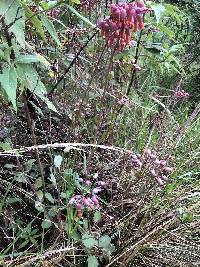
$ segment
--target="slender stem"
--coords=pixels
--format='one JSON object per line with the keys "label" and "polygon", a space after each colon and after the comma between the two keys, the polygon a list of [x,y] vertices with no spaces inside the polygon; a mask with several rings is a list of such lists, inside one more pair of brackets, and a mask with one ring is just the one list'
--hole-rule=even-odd
{"label": "slender stem", "polygon": [[76,61],[80,55],[82,51],[86,48],[89,43],[95,36],[98,32],[98,30],[93,33],[93,34],[79,50],[76,55],[71,62],[65,71],[63,75],[60,76],[62,77],[60,77],[55,85],[51,91],[49,95],[51,96],[54,92],[60,83],[62,82],[66,75],[74,64],[75,64]]}
{"label": "slender stem", "polygon": [[[137,64],[139,56],[139,48],[142,36],[142,31],[141,29],[140,34],[137,42],[136,51],[136,52],[134,64]],[[135,79],[136,71],[135,67],[132,72],[132,74],[130,82],[128,86],[128,88],[126,94],[128,96],[130,94],[131,88]]]}
{"label": "slender stem", "polygon": [[39,151],[37,147],[36,137],[35,136],[33,122],[31,118],[30,112],[27,104],[27,100],[25,100],[25,104],[24,104],[27,116],[28,125],[30,129],[33,141],[34,146],[36,147],[35,152],[37,160],[39,166],[40,174],[42,179],[43,187],[44,192],[45,190],[45,182],[44,177],[43,170],[39,155]]}

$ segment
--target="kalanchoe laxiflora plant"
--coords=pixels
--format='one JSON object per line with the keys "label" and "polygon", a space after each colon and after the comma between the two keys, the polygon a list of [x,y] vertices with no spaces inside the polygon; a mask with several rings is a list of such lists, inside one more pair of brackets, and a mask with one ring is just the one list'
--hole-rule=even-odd
{"label": "kalanchoe laxiflora plant", "polygon": [[131,38],[131,34],[132,28],[136,33],[140,29],[144,29],[143,14],[151,11],[150,8],[145,7],[143,0],[138,1],[140,2],[125,3],[111,4],[110,8],[110,12],[111,12],[110,16],[99,23],[98,26],[101,30],[101,35],[106,38],[108,45],[112,48],[116,46],[118,52],[122,51],[126,46],[130,44]]}
{"label": "kalanchoe laxiflora plant", "polygon": [[133,167],[136,171],[140,171],[145,170],[145,172],[149,177],[149,175],[153,177],[158,185],[162,187],[167,183],[169,179],[169,175],[173,170],[174,169],[168,166],[169,160],[169,156],[164,159],[159,159],[156,155],[152,150],[147,148],[143,152],[142,156],[141,156],[134,154],[131,155],[131,162]]}
{"label": "kalanchoe laxiflora plant", "polygon": [[79,178],[79,183],[81,183],[83,188],[83,190],[81,190],[81,194],[75,194],[74,197],[73,195],[69,201],[69,205],[73,205],[76,207],[77,211],[77,216],[80,220],[81,219],[85,210],[95,210],[99,208],[100,207],[99,198],[98,194],[103,190],[106,184],[104,181],[99,181],[97,180],[98,174],[95,174],[92,180],[84,180],[83,178]]}

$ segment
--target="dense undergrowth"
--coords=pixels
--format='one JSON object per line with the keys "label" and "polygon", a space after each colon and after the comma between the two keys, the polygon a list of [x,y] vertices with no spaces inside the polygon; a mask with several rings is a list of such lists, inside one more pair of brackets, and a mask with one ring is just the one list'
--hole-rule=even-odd
{"label": "dense undergrowth", "polygon": [[199,153],[200,135],[200,114],[199,61],[200,54],[199,31],[199,17],[200,7],[198,1],[145,1],[121,2],[85,0],[50,1],[36,0],[0,0],[0,73],[0,214],[0,266],[86,266],[90,267],[103,266],[156,266],[161,267],[200,266],[200,193],[199,189],[200,161]]}

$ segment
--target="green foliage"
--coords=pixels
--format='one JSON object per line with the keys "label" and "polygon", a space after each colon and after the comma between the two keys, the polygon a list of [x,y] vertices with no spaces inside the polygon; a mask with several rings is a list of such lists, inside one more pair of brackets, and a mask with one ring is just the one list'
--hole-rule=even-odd
{"label": "green foliage", "polygon": [[45,15],[41,14],[40,17],[42,24],[47,30],[51,36],[55,41],[58,46],[61,46],[61,44],[57,33],[52,22],[48,19]]}
{"label": "green foliage", "polygon": [[[49,65],[46,59],[42,55],[38,54],[26,54],[28,55],[21,54],[20,50],[25,48],[25,16],[32,17],[32,21],[37,30],[44,39],[44,35],[41,28],[42,23],[47,29],[55,40],[60,45],[58,38],[53,25],[47,18],[45,20],[45,15],[42,16],[42,22],[36,18],[35,17],[28,6],[24,3],[19,0],[15,1],[9,0],[11,1],[1,1],[0,6],[0,14],[2,17],[5,24],[1,35],[5,40],[2,45],[7,49],[1,52],[1,57],[10,65],[5,65],[2,70],[2,72],[0,80],[2,89],[3,89],[8,97],[8,99],[12,104],[16,111],[17,109],[17,103],[16,99],[17,91],[17,87],[26,88],[30,89],[34,94],[46,103],[50,110],[56,111],[55,107],[49,100],[45,95],[47,94],[46,89],[44,85],[41,81],[39,76],[34,66],[32,66],[32,63],[41,63],[48,67]],[[11,34],[12,32],[15,36],[15,39]],[[16,43],[14,42],[16,37]],[[20,45],[19,47],[17,43]]]}
{"label": "green foliage", "polygon": [[98,267],[98,261],[96,257],[94,256],[89,256],[88,259],[88,267]]}
{"label": "green foliage", "polygon": [[91,249],[96,246],[98,245],[98,243],[96,239],[91,235],[86,233],[86,235],[85,233],[82,237],[82,241],[85,247],[89,249]]}
{"label": "green foliage", "polygon": [[156,4],[158,5],[153,5],[151,6],[155,13],[157,23],[158,25],[162,16],[165,12],[165,6],[160,4]]}
{"label": "green foliage", "polygon": [[15,68],[8,65],[4,67],[2,71],[2,74],[0,74],[0,79],[1,85],[7,95],[9,100],[10,100],[12,104],[16,111],[17,109],[16,98],[17,80],[17,73]]}
{"label": "green foliage", "polygon": [[14,34],[17,42],[24,48],[25,48],[25,16],[23,8],[20,0],[12,1],[14,0],[2,0],[0,4],[0,15],[4,17],[5,19],[5,25],[9,27],[8,30]]}
{"label": "green foliage", "polygon": [[58,155],[56,155],[54,159],[54,163],[55,167],[58,167],[56,168],[60,169],[62,162],[63,159],[62,156]]}

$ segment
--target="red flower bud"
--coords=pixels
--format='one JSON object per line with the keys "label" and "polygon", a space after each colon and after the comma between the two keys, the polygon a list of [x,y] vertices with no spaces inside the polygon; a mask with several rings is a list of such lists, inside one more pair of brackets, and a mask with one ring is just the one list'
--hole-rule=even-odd
{"label": "red flower bud", "polygon": [[124,21],[126,18],[126,14],[127,16],[126,11],[124,8],[121,8],[120,11],[120,19]]}
{"label": "red flower bud", "polygon": [[129,13],[129,18],[132,19],[136,16],[136,12],[135,9],[130,9],[128,15]]}
{"label": "red flower bud", "polygon": [[76,204],[77,211],[78,209],[79,211],[82,207],[82,205],[78,203],[79,204]]}
{"label": "red flower bud", "polygon": [[118,30],[118,25],[114,22],[113,21],[110,25],[111,30],[114,31]]}
{"label": "red flower bud", "polygon": [[80,220],[82,217],[82,211],[83,210],[79,209],[77,211],[77,216]]}
{"label": "red flower bud", "polygon": [[120,9],[115,9],[112,14],[114,20],[119,21],[120,21]]}
{"label": "red flower bud", "polygon": [[144,1],[142,0],[140,0],[137,4],[138,7],[140,8],[145,7]]}
{"label": "red flower bud", "polygon": [[138,22],[137,18],[134,18],[134,32],[137,32],[138,30]]}
{"label": "red flower bud", "polygon": [[141,30],[144,29],[144,24],[142,15],[137,15],[137,19],[139,26],[139,27]]}

